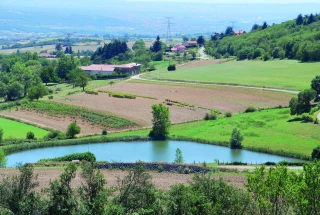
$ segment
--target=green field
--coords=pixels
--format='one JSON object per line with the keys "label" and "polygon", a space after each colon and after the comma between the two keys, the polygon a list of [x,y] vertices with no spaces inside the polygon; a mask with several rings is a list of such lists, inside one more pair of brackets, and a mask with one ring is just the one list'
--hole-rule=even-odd
{"label": "green field", "polygon": [[[284,109],[274,109],[245,114],[238,114],[230,118],[226,118],[222,117],[215,121],[200,121],[176,125],[173,125],[170,130],[170,137],[176,138],[179,137],[194,139],[211,142],[228,142],[231,136],[232,129],[236,127],[240,128],[244,136],[243,146],[247,148],[277,152],[281,154],[285,154],[290,155],[294,154],[303,157],[310,157],[313,149],[320,144],[319,130],[320,126],[312,123],[304,123],[300,121],[288,122],[296,117],[294,116],[290,116],[289,111],[291,110],[283,108]],[[113,136],[146,135],[148,134],[149,130],[138,130],[140,131],[135,131],[123,133],[111,134]]]}
{"label": "green field", "polygon": [[29,125],[11,120],[0,118],[0,127],[3,129],[4,133],[4,139],[10,138],[14,138],[25,139],[26,137],[27,132],[31,132],[30,131],[34,133],[36,138],[42,138],[49,132],[47,131],[42,129],[31,125]]}
{"label": "green field", "polygon": [[184,69],[178,69],[174,72],[170,72],[163,70],[153,72],[142,76],[143,78],[173,80],[193,81],[200,82],[223,83],[244,85],[274,88],[297,90],[305,89],[310,87],[311,81],[316,75],[320,75],[320,63],[299,63],[298,61],[290,60],[277,60],[273,61],[269,61],[265,62],[261,61],[231,61],[220,64]]}

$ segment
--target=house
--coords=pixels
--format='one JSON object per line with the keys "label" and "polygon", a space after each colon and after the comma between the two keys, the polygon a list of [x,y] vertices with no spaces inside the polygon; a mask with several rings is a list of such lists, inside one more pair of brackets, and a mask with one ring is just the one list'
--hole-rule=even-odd
{"label": "house", "polygon": [[99,73],[103,74],[104,75],[112,75],[112,73],[117,72],[119,72],[123,74],[128,74],[132,75],[135,74],[139,74],[140,72],[141,65],[136,63],[128,63],[130,64],[118,65],[99,64],[93,64],[89,66],[81,66],[80,68],[86,72],[88,74],[92,74],[96,75]]}
{"label": "house", "polygon": [[180,44],[175,45],[172,49],[171,47],[171,52],[185,52],[186,48],[186,47]]}
{"label": "house", "polygon": [[183,45],[186,47],[194,47],[198,45],[197,41],[185,41]]}
{"label": "house", "polygon": [[41,53],[40,52],[39,57],[50,58],[56,58],[56,55],[52,55],[48,53]]}
{"label": "house", "polygon": [[240,35],[244,33],[247,33],[243,30],[237,30],[237,32],[236,30],[234,34],[236,35]]}

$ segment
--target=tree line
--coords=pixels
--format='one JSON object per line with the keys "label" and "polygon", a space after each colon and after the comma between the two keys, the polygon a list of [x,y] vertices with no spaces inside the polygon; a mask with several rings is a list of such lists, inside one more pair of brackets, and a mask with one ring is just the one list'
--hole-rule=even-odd
{"label": "tree line", "polygon": [[236,56],[238,60],[243,60],[247,59],[251,60],[261,58],[264,60],[268,60],[272,58],[284,59],[284,58],[300,60],[302,62],[311,62],[320,60],[320,24],[320,14],[313,15],[313,14],[302,16],[300,13],[296,19],[278,24],[268,25],[265,21],[262,26],[255,24],[252,28],[251,32],[240,35],[234,35],[233,27],[228,27],[225,33],[219,33],[212,35],[211,40],[206,42],[205,47],[208,54],[216,58],[220,58],[232,56]]}
{"label": "tree line", "polygon": [[[173,184],[168,191],[163,191],[156,188],[149,173],[145,171],[143,164],[138,165],[133,169],[128,171],[126,176],[117,179],[117,185],[111,188],[106,187],[107,182],[100,170],[96,169],[94,163],[84,161],[81,165],[81,172],[77,172],[78,166],[73,163],[69,163],[60,177],[51,181],[48,187],[43,188],[41,193],[35,191],[39,184],[32,165],[28,164],[18,167],[20,174],[4,177],[0,183],[0,212],[5,215],[14,214],[20,215],[35,214],[49,215],[53,214],[66,215],[80,214],[84,215],[133,214],[190,215],[195,214],[240,215],[297,214],[316,215],[320,213],[320,162],[314,162],[306,163],[301,172],[288,171],[287,166],[280,165],[268,168],[264,166],[256,168],[253,172],[248,173],[244,189],[237,188],[220,179],[216,179],[210,174],[197,174],[186,184]],[[82,181],[80,186],[76,188],[70,185],[78,173]]]}

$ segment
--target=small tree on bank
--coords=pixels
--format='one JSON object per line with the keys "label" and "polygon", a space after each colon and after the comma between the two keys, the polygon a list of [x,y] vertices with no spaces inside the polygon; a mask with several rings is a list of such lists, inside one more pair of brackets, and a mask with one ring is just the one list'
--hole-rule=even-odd
{"label": "small tree on bank", "polygon": [[169,108],[168,108],[161,104],[157,105],[153,105],[152,107],[153,121],[152,119],[153,125],[151,132],[150,130],[149,137],[150,137],[155,140],[166,140],[168,136],[169,132],[169,128],[171,124],[170,118],[169,115]]}
{"label": "small tree on bank", "polygon": [[231,138],[230,141],[230,148],[233,149],[241,149],[242,147],[242,142],[244,138],[242,134],[241,135],[241,131],[240,129],[235,127],[232,132]]}
{"label": "small tree on bank", "polygon": [[66,134],[68,138],[72,138],[72,140],[75,136],[75,135],[80,133],[81,129],[76,123],[77,122],[72,122],[68,127],[66,133]]}
{"label": "small tree on bank", "polygon": [[48,95],[48,91],[47,87],[44,86],[40,84],[41,85],[34,86],[29,88],[28,90],[28,94],[27,94],[29,99],[32,100],[37,99],[35,100],[39,100],[39,98],[41,98],[46,95]]}
{"label": "small tree on bank", "polygon": [[177,147],[175,155],[175,159],[174,162],[177,163],[184,163],[183,154],[182,156],[182,152],[179,147],[178,149]]}

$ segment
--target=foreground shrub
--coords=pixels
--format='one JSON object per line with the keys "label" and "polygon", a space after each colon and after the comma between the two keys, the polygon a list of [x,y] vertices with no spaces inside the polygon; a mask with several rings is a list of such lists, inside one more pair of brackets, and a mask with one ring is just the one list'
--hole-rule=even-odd
{"label": "foreground shrub", "polygon": [[27,132],[26,139],[31,140],[35,139],[35,136],[33,132]]}
{"label": "foreground shrub", "polygon": [[51,159],[41,159],[40,162],[56,161],[57,162],[71,161],[75,160],[84,161],[95,162],[96,160],[96,159],[95,155],[90,152],[87,152],[83,153],[76,153],[64,156]]}
{"label": "foreground shrub", "polygon": [[316,159],[320,160],[320,145],[318,146],[317,147],[313,149],[311,157],[313,158],[311,159]]}
{"label": "foreground shrub", "polygon": [[105,129],[102,130],[102,135],[107,135],[107,130]]}
{"label": "foreground shrub", "polygon": [[253,106],[249,106],[245,111],[245,113],[255,112],[256,110]]}
{"label": "foreground shrub", "polygon": [[172,64],[168,66],[167,70],[170,71],[175,71],[176,69],[176,65],[174,64]]}

